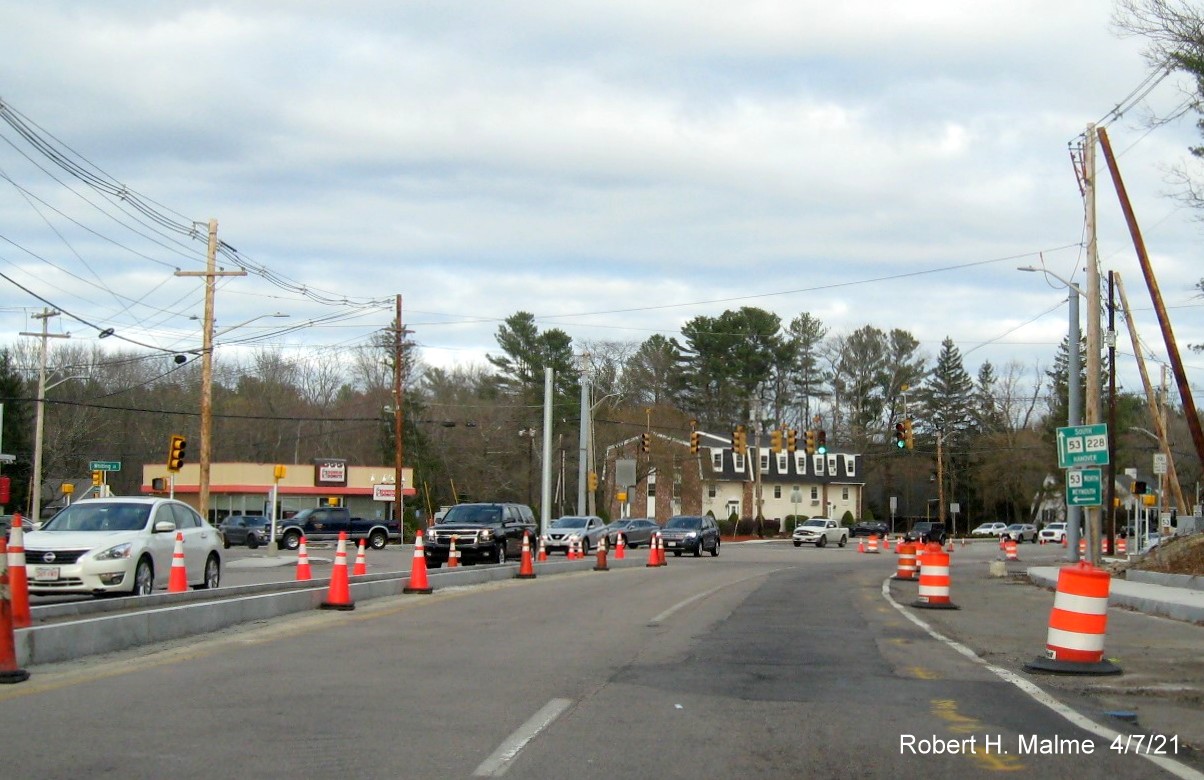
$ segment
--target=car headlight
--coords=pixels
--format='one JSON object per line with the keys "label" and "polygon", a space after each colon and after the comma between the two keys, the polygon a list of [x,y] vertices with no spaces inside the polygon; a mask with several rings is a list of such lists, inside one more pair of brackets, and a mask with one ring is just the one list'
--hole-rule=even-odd
{"label": "car headlight", "polygon": [[689,532],[686,536],[687,539],[692,539],[697,537],[698,536],[698,532]]}
{"label": "car headlight", "polygon": [[98,553],[92,557],[96,560],[113,560],[126,559],[130,557],[132,547],[132,543],[127,542],[115,546]]}
{"label": "car headlight", "polygon": [[490,529],[483,529],[480,533],[479,537],[481,541],[488,541],[492,540],[493,536],[493,531]]}

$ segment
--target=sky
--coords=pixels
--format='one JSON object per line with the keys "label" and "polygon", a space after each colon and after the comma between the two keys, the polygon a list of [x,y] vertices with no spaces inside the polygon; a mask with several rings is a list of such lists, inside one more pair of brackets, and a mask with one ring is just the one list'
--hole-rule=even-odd
{"label": "sky", "polygon": [[[1144,40],[1119,34],[1110,2],[775,1],[581,0],[498,2],[85,2],[0,0],[0,102],[39,137],[94,178],[137,196],[107,196],[56,164],[6,122],[0,125],[0,344],[11,344],[43,326],[33,315],[48,306],[63,313],[46,324],[76,345],[102,342],[115,348],[171,352],[199,348],[204,294],[198,272],[204,269],[206,222],[216,218],[226,271],[241,263],[251,272],[219,279],[215,300],[218,360],[262,347],[309,359],[337,359],[391,324],[396,295],[424,362],[443,367],[482,365],[502,321],[519,310],[535,314],[539,328],[562,328],[579,344],[678,336],[685,321],[745,306],[764,307],[788,322],[807,311],[838,337],[867,325],[912,332],[931,361],[949,336],[973,375],[983,362],[1047,369],[1068,326],[1067,292],[1055,278],[1016,270],[1036,265],[1085,286],[1084,206],[1071,154],[1089,123],[1101,123],[1112,141],[1193,386],[1199,392],[1204,357],[1186,348],[1204,341],[1204,302],[1199,298],[1201,217],[1174,198],[1173,170],[1194,165],[1187,148],[1201,141],[1193,115],[1153,128],[1149,117],[1170,113],[1190,96],[1187,79],[1171,74],[1139,100],[1130,100],[1152,74]],[[1165,361],[1166,352],[1108,171],[1099,155],[1097,211],[1100,269],[1121,274],[1149,360]],[[1121,329],[1122,381],[1139,388],[1127,334]],[[161,222],[126,216],[135,201]]]}

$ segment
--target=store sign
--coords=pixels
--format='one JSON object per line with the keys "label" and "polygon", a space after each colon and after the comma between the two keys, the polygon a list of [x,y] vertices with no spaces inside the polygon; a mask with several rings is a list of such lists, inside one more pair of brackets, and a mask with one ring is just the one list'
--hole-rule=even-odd
{"label": "store sign", "polygon": [[390,502],[394,500],[396,495],[395,487],[393,483],[378,483],[373,485],[373,501],[379,501]]}
{"label": "store sign", "polygon": [[315,471],[314,485],[321,487],[331,486],[336,487],[347,487],[347,468],[346,461],[341,459],[314,459]]}

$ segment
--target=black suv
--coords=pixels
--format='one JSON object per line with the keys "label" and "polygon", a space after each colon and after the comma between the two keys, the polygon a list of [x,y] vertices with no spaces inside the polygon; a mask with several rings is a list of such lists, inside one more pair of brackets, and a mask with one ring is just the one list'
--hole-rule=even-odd
{"label": "black suv", "polygon": [[937,522],[921,521],[916,523],[912,528],[905,536],[905,541],[918,541],[922,543],[928,543],[935,542],[942,545],[946,543],[947,539],[946,528],[944,524]]}
{"label": "black suv", "polygon": [[424,555],[428,567],[437,568],[447,562],[453,538],[460,557],[465,564],[484,562],[504,563],[520,557],[523,537],[529,533],[531,545],[537,545],[537,527],[532,510],[526,505],[510,503],[465,503],[452,506],[438,522],[427,529],[424,536]]}
{"label": "black suv", "polygon": [[876,521],[863,521],[854,525],[851,530],[851,537],[876,535],[882,538],[887,536],[889,532],[889,527],[887,523]]}
{"label": "black suv", "polygon": [[666,522],[661,532],[664,549],[679,557],[685,552],[692,552],[695,557],[699,557],[704,550],[710,552],[712,557],[719,555],[720,545],[720,533],[716,521],[711,516],[674,516]]}

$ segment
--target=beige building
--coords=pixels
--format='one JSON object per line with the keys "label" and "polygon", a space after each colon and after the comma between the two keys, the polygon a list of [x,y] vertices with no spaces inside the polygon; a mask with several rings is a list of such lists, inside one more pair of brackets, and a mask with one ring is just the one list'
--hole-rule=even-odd
{"label": "beige building", "polygon": [[[386,518],[391,516],[395,473],[393,466],[352,466],[339,459],[320,459],[308,464],[283,464],[285,474],[277,480],[275,476],[277,464],[236,463],[213,463],[210,467],[209,508],[210,520],[215,522],[230,514],[270,514],[272,487],[277,489],[277,502],[282,516],[307,508],[327,505],[346,506],[353,515],[370,518]],[[199,494],[199,464],[187,463],[174,476],[174,484],[165,464],[144,465],[140,493],[151,495],[170,494],[196,508]],[[404,496],[408,503],[416,493],[412,485],[412,469],[403,469]]]}

